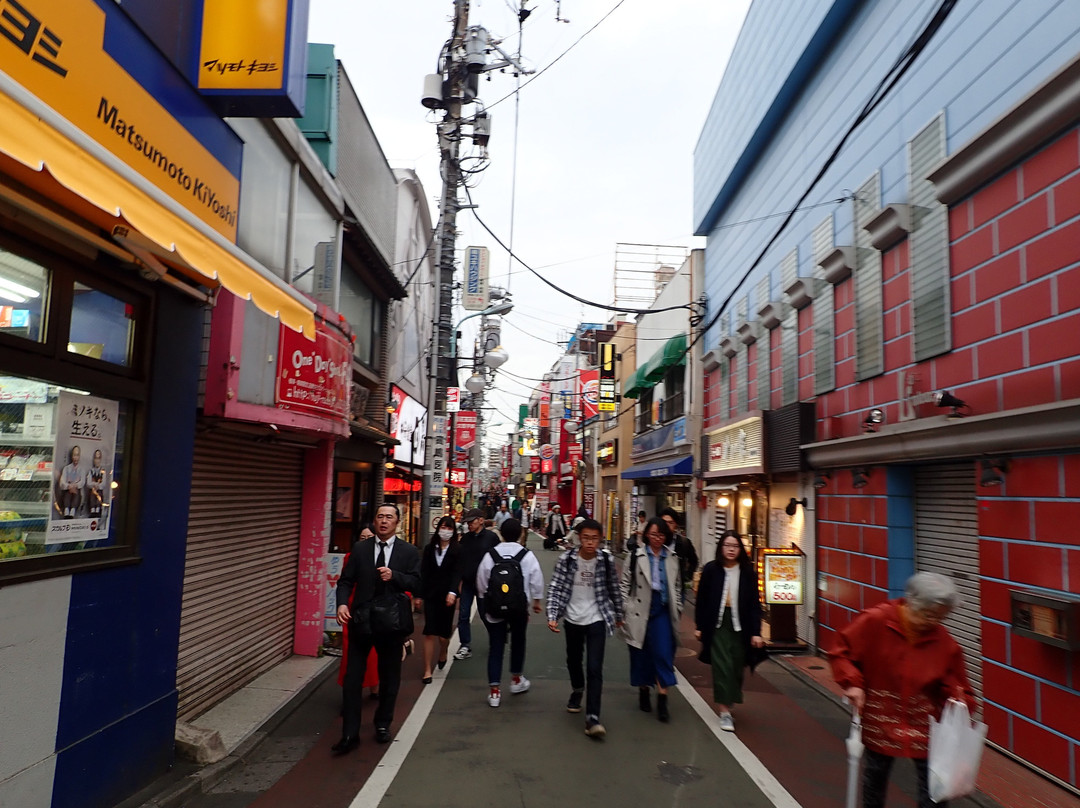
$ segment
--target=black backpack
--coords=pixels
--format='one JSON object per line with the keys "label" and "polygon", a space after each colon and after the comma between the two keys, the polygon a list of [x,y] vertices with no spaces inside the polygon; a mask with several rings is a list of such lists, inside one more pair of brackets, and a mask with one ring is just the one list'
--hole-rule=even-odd
{"label": "black backpack", "polygon": [[488,615],[498,618],[505,618],[513,614],[526,613],[528,609],[528,600],[525,588],[524,576],[520,562],[529,550],[522,548],[514,557],[506,558],[499,554],[493,547],[489,552],[494,562],[490,575],[485,601],[485,609]]}

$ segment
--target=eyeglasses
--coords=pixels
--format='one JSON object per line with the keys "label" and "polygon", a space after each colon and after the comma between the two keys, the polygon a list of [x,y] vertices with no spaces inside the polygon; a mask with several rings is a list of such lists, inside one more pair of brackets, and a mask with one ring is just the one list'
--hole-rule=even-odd
{"label": "eyeglasses", "polygon": [[724,549],[738,549],[742,546],[739,544],[725,543],[722,545]]}

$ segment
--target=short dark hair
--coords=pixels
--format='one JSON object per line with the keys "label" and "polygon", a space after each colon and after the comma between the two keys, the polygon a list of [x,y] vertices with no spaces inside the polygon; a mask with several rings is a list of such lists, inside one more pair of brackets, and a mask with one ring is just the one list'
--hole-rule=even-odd
{"label": "short dark hair", "polygon": [[511,518],[504,521],[499,529],[502,536],[503,541],[515,542],[519,540],[522,532],[522,527],[520,522],[515,519]]}
{"label": "short dark hair", "polygon": [[[657,516],[648,520],[643,531],[643,537],[648,534],[650,528],[655,525],[659,529],[665,540],[665,544],[671,543],[673,536],[671,529],[661,516]],[[645,541],[647,544],[647,537]]]}
{"label": "short dark hair", "polygon": [[675,522],[678,526],[680,519],[680,515],[674,508],[666,507],[659,512],[658,516],[662,517],[666,516],[670,516]]}
{"label": "short dark hair", "polygon": [[646,511],[642,510],[637,513],[638,518],[645,518],[647,515]]}
{"label": "short dark hair", "polygon": [[589,529],[597,531],[602,539],[604,535],[602,526],[597,520],[590,518],[584,518],[577,525],[576,530],[579,536],[586,530]]}
{"label": "short dark hair", "polygon": [[384,501],[377,506],[375,513],[377,514],[379,509],[384,508],[382,507],[392,508],[395,512],[396,517],[400,520],[400,511],[399,507],[396,503],[392,502]]}

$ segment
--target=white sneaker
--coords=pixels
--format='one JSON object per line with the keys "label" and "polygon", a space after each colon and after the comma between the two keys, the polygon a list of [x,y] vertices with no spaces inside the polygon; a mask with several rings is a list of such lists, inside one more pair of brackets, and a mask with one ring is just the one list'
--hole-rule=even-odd
{"label": "white sneaker", "polygon": [[531,682],[526,677],[522,675],[516,681],[512,680],[509,690],[513,694],[520,694],[528,691],[531,686]]}
{"label": "white sneaker", "polygon": [[733,717],[730,713],[721,713],[719,717],[720,723],[720,727],[723,731],[734,732],[735,728]]}
{"label": "white sneaker", "polygon": [[462,645],[454,655],[455,660],[464,660],[470,658],[472,654],[470,647],[467,645]]}
{"label": "white sneaker", "polygon": [[497,688],[492,688],[489,693],[488,700],[489,706],[495,708],[499,706],[501,702],[501,691]]}

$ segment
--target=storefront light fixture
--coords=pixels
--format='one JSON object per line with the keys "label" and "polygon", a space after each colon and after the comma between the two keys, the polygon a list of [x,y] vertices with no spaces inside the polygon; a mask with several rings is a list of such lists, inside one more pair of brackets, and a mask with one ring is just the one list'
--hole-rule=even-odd
{"label": "storefront light fixture", "polygon": [[788,504],[785,508],[785,513],[790,516],[794,516],[797,512],[798,506],[800,505],[805,509],[808,505],[808,499],[806,498],[799,499],[791,498]]}
{"label": "storefront light fixture", "polygon": [[852,468],[852,486],[856,489],[860,489],[866,486],[869,481],[869,471],[865,468]]}
{"label": "storefront light fixture", "polygon": [[868,411],[863,423],[863,431],[869,433],[876,433],[878,426],[885,423],[885,412],[880,408],[873,408]]}
{"label": "storefront light fixture", "polygon": [[387,460],[384,465],[387,470],[393,470],[395,467],[395,463],[391,460]]}
{"label": "storefront light fixture", "polygon": [[820,490],[826,488],[830,479],[830,474],[825,471],[819,471],[814,474],[813,486],[816,490]]}
{"label": "storefront light fixture", "polygon": [[751,508],[753,505],[753,500],[751,496],[747,495],[740,500],[740,504],[745,508]]}
{"label": "storefront light fixture", "polygon": [[721,494],[717,499],[717,507],[721,508],[725,508],[729,507],[730,503],[730,498],[725,494]]}
{"label": "storefront light fixture", "polygon": [[980,461],[981,468],[979,484],[982,487],[990,487],[1004,484],[1006,475],[1009,469],[1008,459],[1002,458],[995,459],[984,459]]}
{"label": "storefront light fixture", "polygon": [[935,394],[934,399],[936,406],[941,407],[949,407],[953,411],[946,417],[953,418],[957,418],[962,417],[959,410],[968,406],[965,402],[954,396],[947,391],[941,391]]}

